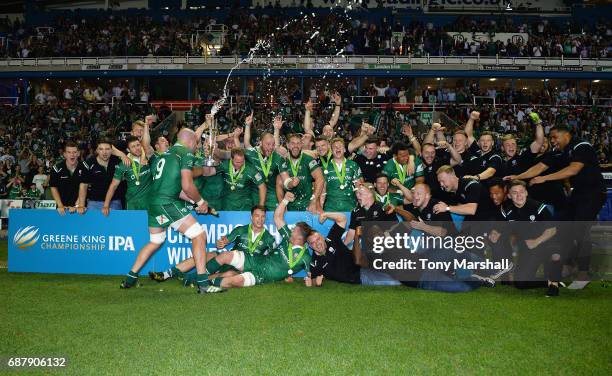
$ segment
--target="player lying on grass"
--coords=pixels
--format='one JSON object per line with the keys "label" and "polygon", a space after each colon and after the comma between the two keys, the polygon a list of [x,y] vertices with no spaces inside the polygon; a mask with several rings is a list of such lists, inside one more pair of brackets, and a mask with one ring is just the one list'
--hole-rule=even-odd
{"label": "player lying on grass", "polygon": [[[265,207],[261,206],[256,206],[251,209],[251,223],[247,225],[238,226],[233,229],[228,236],[224,236],[217,240],[216,245],[218,252],[209,252],[207,255],[207,262],[219,255],[223,249],[232,244],[231,250],[243,252],[253,256],[257,255],[262,256],[267,256],[274,248],[275,239],[264,226],[266,214]],[[161,283],[171,278],[177,278],[182,281],[187,286],[195,282],[195,274],[186,274],[195,267],[195,259],[191,257],[174,266],[163,272],[149,272],[150,278]],[[218,271],[216,275],[209,277],[228,277],[238,274],[236,269],[230,265],[226,265]]]}
{"label": "player lying on grass", "polygon": [[204,229],[191,214],[192,205],[180,197],[185,197],[197,203],[196,212],[204,213],[208,210],[206,201],[202,199],[193,182],[193,165],[194,157],[193,152],[196,146],[196,137],[193,131],[188,129],[183,129],[178,132],[176,144],[158,158],[155,164],[151,168],[153,182],[151,186],[150,197],[148,204],[148,218],[150,241],[140,251],[132,267],[120,287],[126,289],[137,285],[138,273],[153,253],[157,251],[166,238],[166,228],[170,226],[192,240],[192,247],[197,273],[197,283],[199,287],[199,292],[219,292],[209,288],[206,270],[206,234]]}
{"label": "player lying on grass", "polygon": [[259,284],[283,280],[303,270],[308,271],[311,259],[305,242],[308,236],[313,231],[309,225],[304,222],[297,222],[291,231],[284,220],[287,205],[296,198],[291,192],[287,192],[274,213],[274,221],[281,236],[281,243],[271,251],[268,256],[259,255],[243,251],[235,251],[223,252],[208,262],[206,267],[210,275],[218,272],[225,265],[229,265],[237,270],[236,275],[225,277],[220,276],[209,281],[211,286],[223,288],[248,287]]}

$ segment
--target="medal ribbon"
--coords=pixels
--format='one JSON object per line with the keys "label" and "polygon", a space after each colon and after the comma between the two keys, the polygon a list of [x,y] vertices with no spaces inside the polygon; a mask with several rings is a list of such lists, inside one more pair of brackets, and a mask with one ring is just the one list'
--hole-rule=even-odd
{"label": "medal ribbon", "polygon": [[261,168],[265,178],[267,178],[269,174],[272,164],[273,154],[268,157],[268,161],[264,163],[264,159],[262,154],[260,150],[257,151],[257,152]]}
{"label": "medal ribbon", "polygon": [[402,166],[399,164],[397,162],[394,157],[393,161],[395,165],[399,180],[403,185],[406,179],[407,170],[407,166]]}
{"label": "medal ribbon", "polygon": [[320,159],[322,164],[324,168],[324,170],[327,170],[327,168],[332,156],[331,151],[327,153],[327,160],[325,157],[321,157]]}
{"label": "medal ribbon", "polygon": [[265,231],[265,227],[259,234],[253,242],[252,239],[252,233],[253,235],[251,223],[248,226],[248,241],[247,246],[251,254],[253,254],[255,250]]}
{"label": "medal ribbon", "polygon": [[293,162],[291,156],[289,156],[289,160],[291,169],[294,177],[296,177],[298,176],[299,168],[303,154],[301,153],[300,152],[300,156],[295,164]]}
{"label": "medal ribbon", "polygon": [[306,246],[302,246],[297,258],[294,262],[293,257],[293,248],[291,244],[292,243],[289,243],[288,248],[288,252],[289,260],[288,258],[289,269],[293,269],[294,266],[297,265],[303,256],[306,250]]}
{"label": "medal ribbon", "polygon": [[230,164],[229,172],[230,178],[232,185],[233,186],[237,185],[237,182],[240,178],[245,168],[245,165],[243,165],[240,169],[236,175],[233,164],[230,160],[229,164]]}
{"label": "medal ribbon", "polygon": [[[131,162],[131,167],[133,172],[135,176],[135,178],[138,184],[135,185],[139,185],[140,178],[140,174],[142,166],[139,162],[137,164],[136,161],[136,157],[131,155],[129,155]],[[138,165],[138,168],[135,166]]]}
{"label": "medal ribbon", "polygon": [[341,167],[341,171],[338,171],[338,168],[335,161],[332,162],[336,175],[341,185],[345,185],[344,184],[346,173],[346,168],[345,163],[346,159],[343,159]]}
{"label": "medal ribbon", "polygon": [[387,206],[390,205],[390,195],[388,192],[386,195],[382,196],[377,193],[376,192],[376,197],[378,201],[384,204],[383,206]]}

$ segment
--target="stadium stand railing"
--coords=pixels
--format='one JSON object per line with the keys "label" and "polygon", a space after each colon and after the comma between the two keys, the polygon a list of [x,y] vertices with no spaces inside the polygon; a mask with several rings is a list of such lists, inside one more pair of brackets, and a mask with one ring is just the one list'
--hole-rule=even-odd
{"label": "stadium stand railing", "polygon": [[[305,64],[306,68],[315,69],[354,68],[354,64],[368,65],[373,64],[383,65],[375,68],[385,69],[385,64],[393,64],[386,69],[402,69],[401,64],[436,66],[436,69],[442,69],[446,65],[481,65],[504,66],[554,66],[569,67],[573,66],[588,67],[612,67],[612,59],[592,59],[556,57],[520,57],[488,56],[438,56],[428,55],[421,57],[392,55],[346,55],[342,56],[328,55],[306,55],[288,56],[261,57],[257,56],[249,64],[264,67],[271,66],[286,69],[292,65]],[[126,69],[125,65],[142,65],[139,69],[182,69],[185,65],[200,66],[238,65],[244,57],[238,56],[186,56],[142,56],[96,57],[60,57],[18,58],[0,59],[0,70],[9,71],[20,67],[54,69],[87,69],[87,66],[101,66],[98,70]]]}

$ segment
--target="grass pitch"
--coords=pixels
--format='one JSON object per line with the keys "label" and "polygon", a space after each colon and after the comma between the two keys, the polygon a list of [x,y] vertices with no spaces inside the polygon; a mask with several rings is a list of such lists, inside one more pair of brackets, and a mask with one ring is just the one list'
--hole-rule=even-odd
{"label": "grass pitch", "polygon": [[[125,291],[119,290],[120,277],[9,273],[1,268],[0,273],[0,356],[67,356],[68,365],[61,373],[81,375],[206,375],[288,375],[374,374],[385,375],[431,374],[608,375],[612,372],[611,318],[612,308],[611,290],[596,281],[582,291],[562,290],[560,298],[544,298],[544,290],[520,291],[504,286],[462,294],[437,293],[401,287],[360,287],[327,282],[324,288],[306,289],[301,283],[260,286],[207,296],[198,296],[193,289],[184,289],[175,280],[160,284],[142,278],[142,288]],[[0,262],[6,262],[7,242],[0,242]]]}

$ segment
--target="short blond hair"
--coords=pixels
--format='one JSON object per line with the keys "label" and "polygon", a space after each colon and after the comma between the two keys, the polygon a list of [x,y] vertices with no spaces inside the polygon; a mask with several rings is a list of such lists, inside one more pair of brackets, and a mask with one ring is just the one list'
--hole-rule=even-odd
{"label": "short blond hair", "polygon": [[453,167],[449,165],[442,165],[436,172],[436,174],[439,175],[439,174],[444,173],[455,175],[455,173]]}

